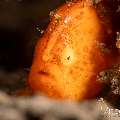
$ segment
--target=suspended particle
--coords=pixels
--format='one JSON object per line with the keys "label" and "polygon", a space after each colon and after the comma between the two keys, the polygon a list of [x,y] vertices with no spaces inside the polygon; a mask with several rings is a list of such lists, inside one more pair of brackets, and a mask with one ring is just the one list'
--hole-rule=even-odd
{"label": "suspended particle", "polygon": [[106,45],[106,44],[101,42],[100,44],[98,41],[97,46],[101,51],[101,52],[105,53],[109,53],[110,51],[109,47],[108,49]]}
{"label": "suspended particle", "polygon": [[43,28],[42,30],[37,24],[36,29],[36,31],[40,33],[41,34],[45,33],[44,32]]}
{"label": "suspended particle", "polygon": [[55,10],[51,11],[50,11],[49,15],[51,19],[54,15],[55,13]]}
{"label": "suspended particle", "polygon": [[118,32],[116,32],[117,36],[116,39],[119,40],[120,40],[120,33]]}
{"label": "suspended particle", "polygon": [[67,4],[69,8],[73,2],[73,0],[66,0],[66,4]]}
{"label": "suspended particle", "polygon": [[40,33],[43,34],[44,32],[45,31],[41,29]]}
{"label": "suspended particle", "polygon": [[103,0],[92,0],[93,4],[94,5],[95,5],[102,1]]}
{"label": "suspended particle", "polygon": [[120,33],[119,32],[115,33],[117,34],[116,41],[117,39],[116,46],[118,48],[120,48]]}
{"label": "suspended particle", "polygon": [[119,5],[116,11],[116,12],[120,12],[120,7]]}

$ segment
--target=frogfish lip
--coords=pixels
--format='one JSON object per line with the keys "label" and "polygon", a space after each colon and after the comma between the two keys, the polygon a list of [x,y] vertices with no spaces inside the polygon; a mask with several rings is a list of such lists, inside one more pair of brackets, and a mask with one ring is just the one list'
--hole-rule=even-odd
{"label": "frogfish lip", "polygon": [[52,71],[54,70],[50,71],[46,68],[42,69],[40,69],[40,70],[36,72],[37,71],[34,71],[34,75],[33,74],[32,72],[31,76],[34,76],[33,78],[32,80],[30,77],[29,82],[31,89],[32,87],[33,93],[43,95],[48,95],[46,96],[54,98],[56,99],[61,98],[62,94],[61,96],[62,93],[58,90],[61,89],[58,87],[61,87],[57,84],[58,82],[58,80],[55,74],[51,72],[54,72]]}
{"label": "frogfish lip", "polygon": [[55,76],[51,74],[51,72],[44,68],[45,69],[36,70],[31,72],[29,78],[29,84],[33,90],[33,91],[37,92],[35,91],[41,91],[43,87],[49,87],[50,84],[49,84],[52,80],[53,82],[54,77]]}
{"label": "frogfish lip", "polygon": [[50,73],[48,71],[40,70],[38,73],[39,75],[50,76]]}

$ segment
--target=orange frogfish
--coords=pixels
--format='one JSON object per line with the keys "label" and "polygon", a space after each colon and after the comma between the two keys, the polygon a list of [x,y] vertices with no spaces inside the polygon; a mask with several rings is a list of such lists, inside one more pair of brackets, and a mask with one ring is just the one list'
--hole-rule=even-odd
{"label": "orange frogfish", "polygon": [[80,101],[98,96],[103,87],[103,85],[97,81],[97,76],[99,72],[110,67],[117,62],[117,50],[114,45],[113,35],[114,33],[112,29],[111,19],[109,15],[104,15],[104,11],[103,8],[106,9],[105,7],[101,8],[101,6],[104,6],[104,2],[97,3],[99,4],[94,6],[91,0],[78,0],[74,2],[67,3],[58,8],[51,18],[51,21],[42,37],[38,42],[35,51],[34,58],[28,79],[28,83],[34,94],[35,93],[41,93],[44,95],[54,99]]}

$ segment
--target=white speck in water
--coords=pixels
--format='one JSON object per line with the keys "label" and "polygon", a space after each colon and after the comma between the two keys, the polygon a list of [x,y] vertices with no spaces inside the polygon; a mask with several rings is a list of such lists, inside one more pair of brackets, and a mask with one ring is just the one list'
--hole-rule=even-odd
{"label": "white speck in water", "polygon": [[55,13],[54,9],[53,11],[50,11],[49,15],[51,19],[54,15]]}
{"label": "white speck in water", "polygon": [[97,0],[89,1],[89,0],[86,2],[90,2],[94,4],[92,5],[95,5],[101,2],[103,0]]}
{"label": "white speck in water", "polygon": [[24,72],[25,71],[29,72],[30,70],[30,68],[24,68]]}
{"label": "white speck in water", "polygon": [[73,0],[66,0],[66,4],[67,4],[69,8],[73,2]]}
{"label": "white speck in water", "polygon": [[41,30],[40,33],[43,34],[44,32],[44,30]]}
{"label": "white speck in water", "polygon": [[119,48],[120,48],[120,32],[116,32],[117,36],[116,37],[117,42],[116,43],[116,47]]}
{"label": "white speck in water", "polygon": [[64,23],[67,24],[71,19],[71,17],[70,16],[66,16],[64,20]]}
{"label": "white speck in water", "polygon": [[36,27],[36,31],[41,33],[42,35],[44,32],[44,30],[42,29],[37,25]]}
{"label": "white speck in water", "polygon": [[110,53],[110,50],[111,49],[107,48],[106,44],[101,42],[97,42],[97,47],[102,51],[100,52],[106,53]]}
{"label": "white speck in water", "polygon": [[117,36],[117,38],[115,39],[120,40],[120,32],[116,32]]}
{"label": "white speck in water", "polygon": [[120,6],[118,6],[118,10],[117,8],[116,12],[120,12]]}

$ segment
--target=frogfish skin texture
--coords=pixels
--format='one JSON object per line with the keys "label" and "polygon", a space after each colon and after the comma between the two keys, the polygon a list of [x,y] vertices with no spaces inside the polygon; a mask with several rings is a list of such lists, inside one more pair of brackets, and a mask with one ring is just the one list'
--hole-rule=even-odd
{"label": "frogfish skin texture", "polygon": [[78,0],[77,2],[62,5],[58,10],[54,13],[50,23],[44,34],[38,42],[36,47],[33,61],[28,80],[28,83],[32,89],[34,93],[41,93],[51,98],[62,100],[72,100],[79,101],[90,98],[93,98],[97,96],[103,88],[101,83],[96,80],[99,72],[110,67],[117,61],[116,49],[113,44],[112,39],[113,32],[111,27],[110,22],[106,17],[101,20],[100,14],[98,14],[99,10],[91,3],[87,1]]}

